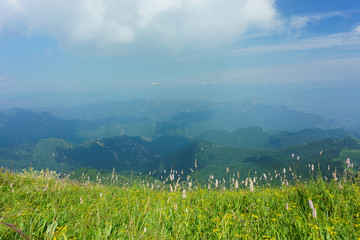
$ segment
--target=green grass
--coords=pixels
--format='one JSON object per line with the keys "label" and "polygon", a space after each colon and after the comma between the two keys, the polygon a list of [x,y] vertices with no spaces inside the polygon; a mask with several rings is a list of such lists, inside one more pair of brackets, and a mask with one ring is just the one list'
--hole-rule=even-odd
{"label": "green grass", "polygon": [[[235,188],[236,177],[228,187],[221,180],[219,186],[215,187],[215,179],[211,179],[210,190],[207,184],[200,186],[190,179],[186,181],[152,180],[137,179],[130,183],[123,182],[119,184],[112,179],[112,184],[103,185],[90,182],[61,179],[54,172],[29,170],[15,174],[1,168],[0,173],[0,222],[13,225],[31,239],[360,239],[360,179],[348,175],[337,181],[331,180],[326,181],[319,177],[307,182],[301,181],[289,186],[274,187],[271,183],[258,186],[259,178],[255,184],[254,191],[249,191],[249,186],[239,180],[239,188]],[[8,226],[0,224],[0,239],[24,239],[16,231]],[[318,215],[313,217],[313,212],[309,205],[311,199]],[[279,178],[284,179],[283,173]]]}

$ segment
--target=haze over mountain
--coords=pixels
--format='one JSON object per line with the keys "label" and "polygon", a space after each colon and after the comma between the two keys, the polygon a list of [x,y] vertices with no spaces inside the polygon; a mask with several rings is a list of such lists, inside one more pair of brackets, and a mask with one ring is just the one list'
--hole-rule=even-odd
{"label": "haze over mountain", "polygon": [[165,136],[177,135],[192,138],[207,130],[222,130],[233,131],[241,127],[260,126],[267,130],[278,131],[298,131],[303,129],[312,128],[333,129],[342,126],[334,121],[314,115],[298,111],[293,111],[284,107],[275,107],[256,102],[234,103],[220,103],[193,101],[174,101],[134,100],[125,102],[107,104],[101,104],[89,107],[77,108],[71,112],[67,116],[71,114],[76,117],[84,116],[88,119],[62,119],[47,112],[35,112],[23,109],[13,109],[0,114],[0,144],[9,144],[35,143],[43,138],[55,137],[75,143],[79,143],[97,138],[112,137],[123,135],[138,136],[149,139]]}
{"label": "haze over mountain", "polygon": [[[360,120],[360,86],[327,84],[322,86],[298,84],[294,85],[288,84],[284,85],[278,84],[255,85],[247,84],[245,85],[218,85],[214,86],[202,85],[167,87],[161,87],[137,89],[133,91],[120,91],[115,94],[88,93],[81,94],[59,93],[30,94],[28,95],[21,93],[17,94],[4,92],[0,96],[0,111],[5,111],[15,107],[29,109],[37,111],[48,111],[65,118],[90,119],[106,118],[116,114],[123,114],[128,115],[127,111],[132,112],[143,104],[146,108],[146,104],[140,102],[146,99],[155,107],[155,103],[160,104],[162,101],[167,102],[192,102],[204,107],[204,111],[209,108],[204,102],[220,103],[231,102],[241,104],[245,102],[256,102],[263,103],[274,106],[284,106],[290,109],[314,114],[329,119],[333,119],[343,126],[359,130]],[[194,106],[192,110],[187,106],[188,111],[196,110],[200,112],[199,107]],[[170,106],[175,108],[175,110],[181,110],[174,103]],[[144,111],[143,116],[148,117]],[[115,108],[122,111],[114,111]]]}

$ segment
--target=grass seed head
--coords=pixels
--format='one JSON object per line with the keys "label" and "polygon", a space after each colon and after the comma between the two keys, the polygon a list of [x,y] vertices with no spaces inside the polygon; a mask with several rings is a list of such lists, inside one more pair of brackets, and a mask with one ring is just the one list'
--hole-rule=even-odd
{"label": "grass seed head", "polygon": [[309,203],[309,206],[312,210],[314,208],[312,200],[311,199],[307,202]]}

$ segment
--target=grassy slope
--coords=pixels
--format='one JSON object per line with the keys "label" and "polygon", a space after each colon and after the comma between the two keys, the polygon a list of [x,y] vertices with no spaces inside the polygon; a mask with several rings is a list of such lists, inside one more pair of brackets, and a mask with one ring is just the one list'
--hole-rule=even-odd
{"label": "grassy slope", "polygon": [[[183,182],[174,193],[168,190],[171,183],[174,189],[175,181],[163,184],[153,182],[135,183],[131,186],[124,184],[119,186],[111,185],[102,185],[85,182],[81,183],[57,178],[52,173],[27,171],[21,174],[14,174],[2,169],[0,175],[0,212],[1,222],[13,224],[32,239],[202,239],[360,239],[360,179],[332,181],[314,180],[307,183],[301,182],[293,186],[271,187],[256,187],[252,193],[242,183],[238,189],[233,187],[229,190],[196,188],[195,183],[190,190],[187,182]],[[0,239],[22,239],[19,234],[4,225],[0,225]],[[308,202],[311,198],[318,215],[314,218]],[[186,198],[183,197],[183,190],[186,190]],[[155,184],[155,189],[151,189],[151,184]]]}

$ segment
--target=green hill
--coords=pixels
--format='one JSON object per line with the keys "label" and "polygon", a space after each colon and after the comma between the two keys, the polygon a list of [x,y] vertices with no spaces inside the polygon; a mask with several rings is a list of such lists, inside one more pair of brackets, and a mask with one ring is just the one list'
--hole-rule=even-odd
{"label": "green hill", "polygon": [[16,170],[20,171],[20,170],[29,168],[29,167],[40,170],[41,169],[46,169],[46,168],[58,171],[62,171],[72,169],[73,165],[63,162],[59,162],[56,160],[58,153],[58,149],[62,149],[65,150],[73,148],[72,144],[61,139],[53,138],[49,138],[47,139],[43,139],[38,142],[34,144],[5,145],[0,145],[0,161],[2,166]]}

